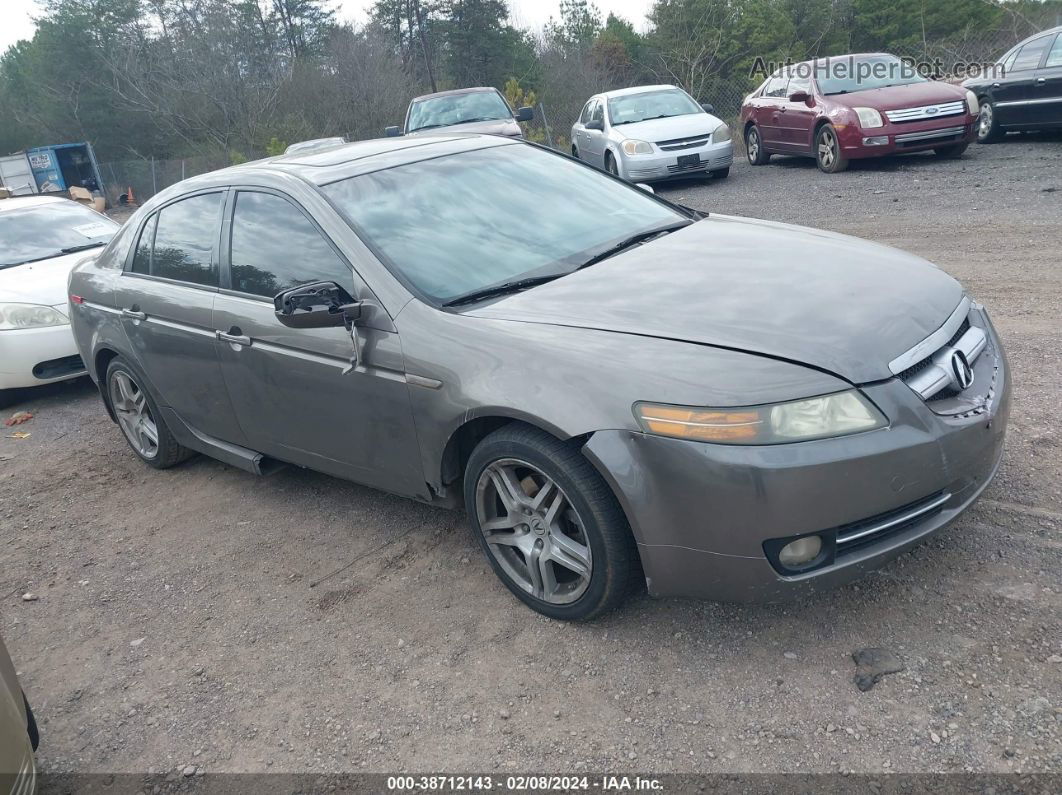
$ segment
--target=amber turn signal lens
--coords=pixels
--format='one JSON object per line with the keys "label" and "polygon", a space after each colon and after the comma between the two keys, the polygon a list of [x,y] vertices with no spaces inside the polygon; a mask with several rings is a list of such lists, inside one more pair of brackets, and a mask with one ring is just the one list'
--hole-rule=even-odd
{"label": "amber turn signal lens", "polygon": [[755,439],[763,420],[759,412],[746,410],[740,411],[701,410],[688,408],[648,404],[637,404],[635,408],[636,415],[647,431],[656,434],[701,441],[713,441],[720,442]]}

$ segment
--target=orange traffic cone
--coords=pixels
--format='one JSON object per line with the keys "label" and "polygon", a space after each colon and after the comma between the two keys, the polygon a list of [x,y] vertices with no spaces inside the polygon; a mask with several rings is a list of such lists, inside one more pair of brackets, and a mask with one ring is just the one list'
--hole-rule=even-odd
{"label": "orange traffic cone", "polygon": [[127,185],[127,203],[132,204],[136,203],[132,187]]}

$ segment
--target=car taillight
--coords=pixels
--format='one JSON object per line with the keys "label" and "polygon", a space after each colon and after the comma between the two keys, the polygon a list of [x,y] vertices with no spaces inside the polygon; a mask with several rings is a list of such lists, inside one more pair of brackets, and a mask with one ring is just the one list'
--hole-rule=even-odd
{"label": "car taillight", "polygon": [[69,297],[71,303],[81,305],[79,304],[83,304],[84,300],[81,296],[71,294]]}

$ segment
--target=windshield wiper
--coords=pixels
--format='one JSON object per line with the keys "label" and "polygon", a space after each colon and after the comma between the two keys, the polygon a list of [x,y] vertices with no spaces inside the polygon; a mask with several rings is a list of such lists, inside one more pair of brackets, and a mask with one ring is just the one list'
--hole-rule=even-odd
{"label": "windshield wiper", "polygon": [[515,292],[545,283],[565,275],[564,273],[556,273],[547,275],[543,275],[515,280],[487,287],[459,296],[444,303],[444,307],[456,306],[475,302],[489,298]]}
{"label": "windshield wiper", "polygon": [[102,241],[97,241],[97,242],[82,244],[60,249],[61,254],[69,254],[104,246],[106,243]]}
{"label": "windshield wiper", "polygon": [[663,227],[659,227],[633,235],[606,249],[594,255],[579,265],[576,270],[591,266],[618,254],[623,251],[657,237],[677,230],[692,224],[694,220],[688,220],[682,222]]}

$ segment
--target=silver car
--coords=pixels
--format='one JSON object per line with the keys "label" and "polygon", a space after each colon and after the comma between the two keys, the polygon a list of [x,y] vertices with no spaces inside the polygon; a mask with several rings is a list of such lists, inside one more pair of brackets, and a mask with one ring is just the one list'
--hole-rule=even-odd
{"label": "silver car", "polygon": [[165,190],[141,207],[97,260],[76,267],[69,285],[74,336],[109,413],[141,460],[161,470],[199,452],[262,475],[288,462],[431,503],[466,508],[477,539],[502,582],[531,608],[558,619],[587,619],[619,604],[631,583],[643,577],[652,595],[760,601],[804,594],[860,576],[953,522],[985,488],[1000,462],[1009,406],[1009,370],[989,317],[955,280],[919,257],[833,233],[684,209],[555,152],[495,135],[443,135],[359,142],[308,155],[279,157],[199,176]]}
{"label": "silver car", "polygon": [[385,133],[389,137],[430,133],[446,128],[447,132],[480,133],[523,138],[523,131],[519,123],[532,121],[534,117],[533,108],[525,106],[513,111],[505,98],[497,89],[489,87],[473,87],[439,92],[417,97],[410,102],[403,127],[393,126],[386,128]]}
{"label": "silver car", "polygon": [[669,84],[629,88],[596,95],[587,102],[571,132],[571,152],[573,156],[628,181],[653,181],[708,173],[717,178],[726,178],[734,158],[730,127],[714,115],[712,105],[698,105],[685,91]]}

